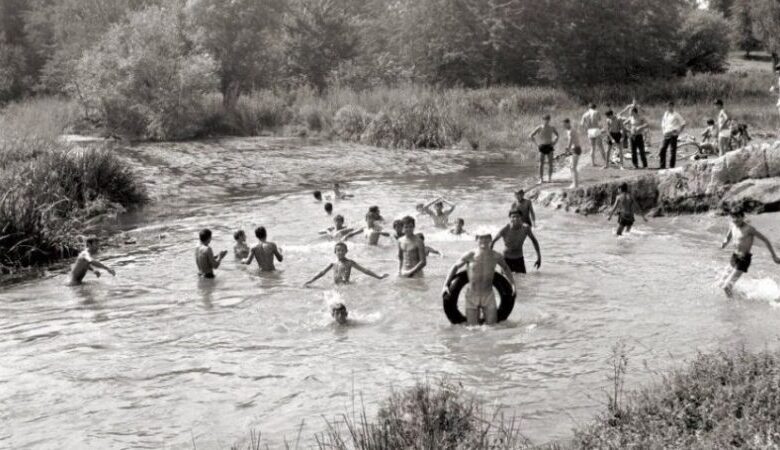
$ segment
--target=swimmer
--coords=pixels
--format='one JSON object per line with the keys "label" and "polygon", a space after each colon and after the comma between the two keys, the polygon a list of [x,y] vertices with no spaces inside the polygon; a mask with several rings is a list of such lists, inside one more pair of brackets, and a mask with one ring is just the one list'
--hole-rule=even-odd
{"label": "swimmer", "polygon": [[394,220],[392,225],[394,232],[395,233],[393,237],[397,240],[401,238],[404,234],[403,229],[403,221],[399,219],[395,219],[397,220]]}
{"label": "swimmer", "polygon": [[751,264],[752,258],[751,250],[755,239],[756,238],[764,242],[770,253],[774,262],[780,265],[780,259],[773,248],[769,240],[752,226],[745,221],[744,212],[740,209],[736,209],[730,212],[730,216],[732,221],[729,231],[721,244],[724,249],[733,238],[736,249],[732,255],[730,263],[731,269],[721,281],[721,285],[727,296],[731,296],[733,292],[733,286],[742,275],[747,272]]}
{"label": "swimmer", "polygon": [[322,200],[322,194],[319,190],[315,190],[313,193],[313,197],[314,197],[316,201],[321,202]]}
{"label": "swimmer", "polygon": [[544,182],[543,177],[545,161],[547,159],[548,167],[548,182],[552,182],[553,164],[553,155],[557,141],[559,140],[559,134],[555,127],[550,125],[551,118],[549,114],[545,114],[542,119],[543,123],[537,127],[530,133],[529,138],[537,147],[540,155],[539,178],[539,185]]}
{"label": "swimmer", "polygon": [[[431,247],[426,245],[425,248],[426,256],[433,254],[440,256],[443,255],[439,251]],[[425,239],[425,237],[423,233],[416,233],[417,237],[424,243]]]}
{"label": "swimmer", "polygon": [[353,195],[344,193],[340,191],[340,186],[338,182],[335,182],[333,185],[334,195],[334,199],[344,200],[345,199],[349,199],[354,197]]}
{"label": "swimmer", "polygon": [[382,231],[382,227],[378,222],[385,220],[381,216],[378,206],[371,206],[365,217],[366,224],[365,228],[353,231],[345,236],[344,241],[360,233],[364,233],[368,241],[368,245],[376,246],[380,236],[390,237],[390,234]]}
{"label": "swimmer", "polygon": [[492,237],[490,233],[476,232],[476,238],[478,246],[476,250],[470,251],[463,255],[452,267],[444,284],[443,291],[449,295],[449,286],[460,268],[466,266],[469,282],[465,290],[467,324],[472,326],[479,324],[480,310],[484,316],[486,324],[491,325],[497,323],[497,308],[493,286],[493,281],[496,265],[501,268],[514,291],[516,291],[514,280],[510,269],[502,255],[491,249]]}
{"label": "swimmer", "polygon": [[333,211],[333,204],[329,202],[326,202],[324,205],[324,210],[328,216],[332,215]]}
{"label": "swimmer", "polygon": [[526,238],[530,238],[537,255],[537,259],[534,266],[537,270],[541,267],[542,260],[539,243],[532,231],[530,227],[522,222],[522,216],[519,211],[513,211],[509,213],[510,223],[501,229],[492,241],[491,249],[499,239],[503,239],[504,245],[504,249],[503,256],[508,266],[512,272],[525,274],[526,270],[523,252],[523,246]]}
{"label": "swimmer", "polygon": [[348,312],[346,306],[342,303],[337,303],[330,306],[331,317],[332,316],[338,325],[346,325],[348,321]]}
{"label": "swimmer", "polygon": [[[449,217],[456,207],[456,205],[440,197],[423,206],[422,212],[428,215],[432,218],[434,226],[438,228],[447,228],[449,221]],[[445,203],[449,207],[447,211],[444,210]],[[433,206],[434,210],[431,210],[431,206]]]}
{"label": "swimmer", "polygon": [[511,205],[510,212],[515,211],[519,211],[523,220],[522,222],[534,228],[536,220],[532,202],[524,197],[524,190],[522,189],[515,192],[515,202]]}
{"label": "swimmer", "polygon": [[334,239],[339,240],[344,239],[344,237],[355,231],[354,228],[346,227],[344,223],[344,218],[341,214],[334,216],[333,221],[334,225],[326,229],[319,232],[320,235],[327,235]]}
{"label": "swimmer", "polygon": [[449,230],[450,233],[458,236],[464,234],[468,234],[464,228],[465,223],[464,219],[460,218],[458,218],[456,222],[456,224],[453,228]]}
{"label": "swimmer", "polygon": [[635,198],[628,191],[628,185],[624,182],[619,187],[619,193],[611,210],[608,217],[608,222],[617,211],[618,213],[618,227],[616,231],[616,236],[621,236],[624,230],[626,233],[630,232],[635,220],[634,214],[640,214],[646,223],[647,219],[639,206]]}
{"label": "swimmer", "polygon": [[88,272],[93,272],[99,278],[102,274],[95,267],[100,268],[105,270],[113,276],[116,275],[115,271],[94,258],[94,255],[98,253],[99,249],[99,242],[97,237],[91,236],[86,238],[85,244],[85,248],[78,256],[72,268],[69,285],[80,285]]}
{"label": "swimmer", "polygon": [[234,246],[234,254],[235,258],[240,260],[244,260],[249,254],[250,249],[246,243],[246,236],[244,230],[239,230],[234,233],[233,237],[236,242]]}
{"label": "swimmer", "polygon": [[199,232],[199,237],[200,243],[195,252],[195,258],[200,277],[210,279],[215,277],[214,270],[218,268],[221,262],[229,251],[225,250],[221,251],[217,257],[215,257],[212,249],[209,245],[212,238],[212,234],[211,230],[206,228]]}
{"label": "swimmer", "polygon": [[249,266],[254,258],[257,261],[261,271],[275,271],[274,258],[279,262],[283,262],[283,257],[280,250],[275,243],[266,241],[267,237],[267,232],[265,227],[261,226],[255,229],[255,234],[259,242],[252,248],[248,258],[243,263]]}
{"label": "swimmer", "polygon": [[427,265],[425,246],[423,241],[414,233],[415,229],[415,219],[409,216],[402,218],[404,236],[398,240],[398,249],[399,269],[398,273],[400,277],[410,278],[423,276],[423,268]]}
{"label": "swimmer", "polygon": [[353,260],[346,258],[348,250],[347,245],[342,242],[335,243],[334,252],[337,257],[336,261],[329,264],[320,272],[310,280],[304,283],[304,287],[308,287],[312,283],[319,279],[332,269],[334,270],[334,283],[338,285],[341,284],[349,284],[352,268],[377,279],[383,279],[388,277],[388,274],[378,275],[372,271],[363,267]]}

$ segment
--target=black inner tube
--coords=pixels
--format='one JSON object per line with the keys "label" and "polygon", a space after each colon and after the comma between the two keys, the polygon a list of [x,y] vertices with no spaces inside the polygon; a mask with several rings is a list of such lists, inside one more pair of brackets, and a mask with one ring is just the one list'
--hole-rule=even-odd
{"label": "black inner tube", "polygon": [[[443,300],[443,308],[447,317],[451,323],[456,324],[466,323],[467,319],[458,308],[458,299],[463,288],[468,282],[468,277],[467,272],[463,271],[458,273],[450,283],[449,288],[449,293],[445,292],[442,296]],[[506,321],[513,309],[516,300],[516,296],[509,281],[501,274],[496,272],[493,279],[493,287],[498,291],[500,300],[497,311],[498,322]],[[480,319],[480,323],[484,323],[484,319]]]}

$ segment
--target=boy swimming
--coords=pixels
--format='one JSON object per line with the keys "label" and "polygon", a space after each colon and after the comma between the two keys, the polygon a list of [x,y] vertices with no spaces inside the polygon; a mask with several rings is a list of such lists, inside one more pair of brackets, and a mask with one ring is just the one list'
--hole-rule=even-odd
{"label": "boy swimming", "polygon": [[320,235],[328,235],[333,239],[340,240],[346,238],[344,237],[355,231],[352,227],[346,227],[344,223],[344,218],[341,214],[334,216],[333,221],[334,225],[326,229],[319,232]]}
{"label": "boy swimming", "polygon": [[346,235],[343,240],[346,240],[361,233],[364,233],[368,241],[368,245],[376,246],[380,236],[391,237],[389,233],[382,231],[382,228],[379,222],[384,220],[380,213],[378,206],[371,206],[369,209],[365,217],[366,226],[362,229],[356,230]]}
{"label": "boy swimming", "polygon": [[322,195],[321,191],[317,190],[313,191],[313,197],[314,197],[316,201],[321,202],[322,200]]}
{"label": "boy swimming", "polygon": [[249,256],[243,263],[247,265],[251,264],[253,259],[257,260],[259,266],[261,271],[275,271],[274,258],[279,262],[283,262],[283,257],[280,250],[274,242],[266,242],[267,234],[265,227],[261,226],[254,231],[256,236],[259,241],[251,250]]}
{"label": "boy swimming", "polygon": [[552,182],[553,164],[553,159],[554,147],[559,139],[559,135],[555,127],[550,125],[551,116],[548,114],[543,115],[543,123],[537,127],[530,133],[529,138],[537,147],[540,155],[539,180],[540,184],[544,182],[543,177],[545,161],[547,159],[548,167],[548,181]]}
{"label": "boy swimming", "polygon": [[333,211],[333,204],[329,202],[326,202],[324,205],[324,210],[328,216],[332,215]]}
{"label": "boy swimming", "polygon": [[206,228],[199,232],[199,239],[200,243],[196,249],[195,254],[196,265],[199,272],[199,277],[210,279],[215,277],[214,270],[218,268],[221,262],[229,251],[225,250],[221,251],[217,257],[215,257],[213,251],[209,245],[212,238],[212,234],[211,230]]}
{"label": "boy swimming", "polygon": [[100,268],[105,270],[113,276],[116,275],[115,271],[94,258],[99,250],[99,242],[97,237],[91,236],[85,240],[85,248],[78,256],[71,270],[69,285],[80,285],[88,272],[93,272],[99,278],[101,274],[95,267]]}
{"label": "boy swimming", "polygon": [[388,278],[389,274],[378,275],[372,271],[363,267],[356,262],[346,257],[348,250],[346,243],[341,242],[335,243],[334,252],[337,257],[336,261],[329,264],[320,272],[310,280],[304,283],[304,287],[308,287],[312,283],[319,279],[332,269],[334,272],[334,283],[338,285],[341,284],[348,284],[350,281],[351,271],[353,268],[365,274],[378,279]]}
{"label": "boy swimming", "polygon": [[628,191],[628,185],[624,182],[619,187],[619,193],[611,210],[608,216],[608,221],[612,219],[613,214],[618,213],[618,227],[616,231],[616,236],[621,236],[624,230],[628,233],[631,229],[635,220],[634,214],[640,214],[645,222],[647,222],[646,216],[642,212],[635,198]]}
{"label": "boy swimming", "polygon": [[398,241],[399,276],[408,278],[415,277],[423,277],[423,268],[427,265],[425,245],[423,241],[414,233],[415,229],[415,219],[409,216],[402,218],[404,235]]}
{"label": "boy swimming", "polygon": [[754,241],[756,238],[764,242],[771,255],[774,262],[780,265],[780,259],[775,252],[769,240],[752,226],[745,221],[744,212],[740,209],[734,209],[730,214],[732,222],[729,230],[722,244],[722,248],[725,248],[732,239],[734,240],[735,248],[731,258],[730,265],[732,269],[726,275],[721,281],[721,285],[726,295],[731,296],[733,292],[733,286],[742,275],[748,271],[752,261],[752,256],[751,252]]}
{"label": "boy swimming", "polygon": [[508,266],[512,272],[525,274],[526,270],[523,252],[523,246],[527,237],[531,239],[533,245],[537,255],[537,259],[534,265],[536,269],[540,268],[542,260],[538,241],[529,226],[523,223],[521,214],[517,211],[511,211],[509,215],[510,223],[501,229],[492,241],[491,246],[491,250],[499,239],[503,239],[505,249],[503,253],[504,258]]}
{"label": "boy swimming", "polygon": [[338,199],[341,200],[353,198],[354,196],[350,194],[348,194],[341,192],[340,188],[340,184],[336,181],[333,185],[334,195],[334,199]]}
{"label": "boy swimming", "polygon": [[444,284],[443,291],[449,294],[449,285],[461,267],[466,266],[469,281],[465,292],[467,325],[478,325],[481,311],[484,316],[486,324],[491,325],[497,323],[497,308],[493,286],[493,280],[496,266],[499,265],[515,291],[514,279],[510,269],[502,256],[491,249],[492,237],[490,233],[478,232],[476,238],[478,246],[476,250],[470,251],[463,255],[452,267]]}
{"label": "boy swimming", "polygon": [[458,236],[463,234],[467,234],[466,230],[464,228],[465,223],[464,219],[460,218],[458,218],[456,222],[456,224],[453,228],[449,230],[450,233],[455,235]]}
{"label": "boy swimming", "polygon": [[338,325],[346,325],[348,321],[348,312],[346,306],[342,303],[336,303],[330,306],[331,317],[332,316]]}
{"label": "boy swimming", "polygon": [[233,237],[236,242],[234,246],[234,254],[235,258],[241,260],[245,259],[248,255],[250,250],[246,242],[246,236],[244,230],[239,230],[234,233]]}
{"label": "boy swimming", "polygon": [[[457,206],[441,197],[439,197],[423,206],[422,212],[430,216],[433,221],[434,226],[438,228],[447,228],[449,221],[449,217]],[[444,208],[445,204],[449,207],[445,212]],[[434,210],[431,210],[431,206],[433,206]]]}

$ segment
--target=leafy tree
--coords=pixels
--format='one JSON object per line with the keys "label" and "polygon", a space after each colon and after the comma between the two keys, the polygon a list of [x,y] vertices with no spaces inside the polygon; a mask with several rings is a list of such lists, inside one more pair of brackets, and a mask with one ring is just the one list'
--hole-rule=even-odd
{"label": "leafy tree", "polygon": [[766,49],[772,53],[773,57],[773,64],[776,65],[780,62],[777,57],[780,52],[780,1],[776,0],[752,0],[751,3],[750,13],[756,36],[764,45]]}
{"label": "leafy tree", "polygon": [[202,96],[216,88],[216,65],[211,57],[199,51],[188,35],[183,11],[175,6],[164,8],[153,6],[138,12],[131,13],[126,20],[113,26],[94,47],[85,53],[78,63],[76,83],[80,88],[81,98],[100,113],[108,129],[118,134],[147,139],[178,139],[192,137],[200,130],[203,117]]}
{"label": "leafy tree", "polygon": [[735,0],[732,9],[731,22],[732,36],[732,40],[738,49],[745,51],[745,56],[749,58],[751,52],[760,49],[761,43],[755,35],[753,27],[753,21],[751,11],[752,0]]}
{"label": "leafy tree", "polygon": [[720,13],[706,10],[693,10],[687,16],[683,24],[681,38],[681,47],[679,53],[680,66],[682,73],[689,71],[694,73],[705,72],[723,72],[727,66],[728,53],[730,45],[729,24]]}
{"label": "leafy tree", "polygon": [[275,59],[274,46],[278,40],[278,32],[280,28],[286,4],[286,0],[194,0],[190,10],[198,31],[198,40],[217,61],[220,84],[224,104],[228,109],[233,107],[241,93],[263,85],[269,81],[278,63]]}
{"label": "leafy tree", "polygon": [[29,91],[39,68],[35,59],[30,57],[29,43],[24,28],[23,17],[29,6],[24,0],[0,0],[0,102],[17,99]]}
{"label": "leafy tree", "polygon": [[708,0],[708,9],[711,11],[717,12],[721,14],[726,18],[730,18],[732,14],[734,4],[740,0]]}

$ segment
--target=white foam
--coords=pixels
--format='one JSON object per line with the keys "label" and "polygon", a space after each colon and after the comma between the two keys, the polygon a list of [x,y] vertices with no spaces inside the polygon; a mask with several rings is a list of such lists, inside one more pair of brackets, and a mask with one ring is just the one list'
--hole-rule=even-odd
{"label": "white foam", "polygon": [[744,278],[736,282],[735,289],[748,300],[766,302],[776,307],[780,307],[780,287],[776,281],[770,278],[752,279],[748,278]]}

